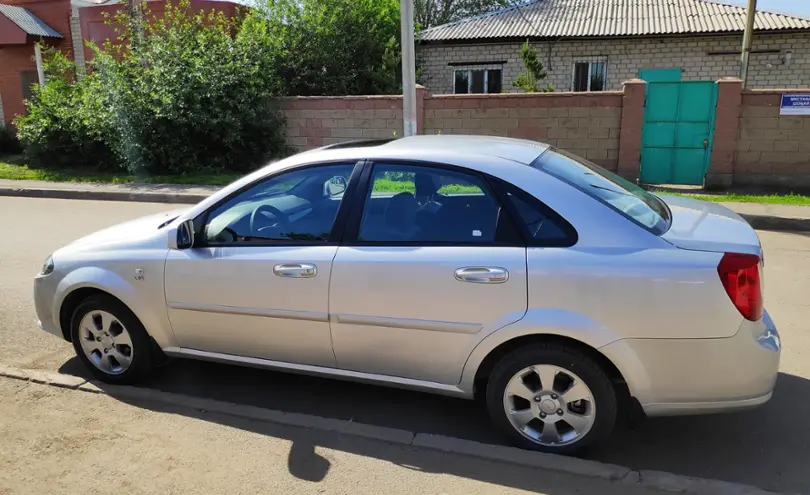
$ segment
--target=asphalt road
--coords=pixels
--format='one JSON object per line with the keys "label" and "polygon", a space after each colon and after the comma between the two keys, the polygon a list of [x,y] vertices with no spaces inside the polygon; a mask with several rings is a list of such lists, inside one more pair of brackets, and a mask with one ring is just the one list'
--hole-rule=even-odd
{"label": "asphalt road", "polygon": [[[780,378],[772,401],[758,410],[730,415],[651,419],[632,430],[618,431],[604,448],[591,454],[591,458],[638,469],[658,470],[756,485],[766,489],[795,492],[810,492],[810,477],[806,471],[810,457],[810,337],[807,327],[810,311],[810,234],[760,232],[766,255],[766,304],[780,330],[785,347]],[[501,438],[493,431],[481,406],[472,402],[398,390],[200,362],[177,361],[166,368],[162,375],[147,386],[164,390],[266,407],[291,412],[301,412],[426,433],[436,433],[498,444]],[[36,329],[30,282],[45,257],[54,249],[82,235],[136,216],[177,208],[171,205],[12,198],[0,198],[0,224],[4,227],[0,240],[0,362],[28,368],[50,369],[87,376],[73,355],[71,346]]]}

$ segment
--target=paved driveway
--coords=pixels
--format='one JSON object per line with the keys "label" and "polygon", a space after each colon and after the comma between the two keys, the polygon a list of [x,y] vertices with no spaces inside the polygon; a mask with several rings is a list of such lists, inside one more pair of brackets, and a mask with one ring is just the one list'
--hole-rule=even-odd
{"label": "paved driveway", "polygon": [[[652,469],[745,483],[779,491],[810,492],[810,476],[806,473],[810,454],[810,353],[810,235],[760,232],[766,253],[766,304],[780,329],[785,344],[782,371],[773,400],[761,409],[741,414],[649,420],[634,430],[618,432],[606,448],[591,457],[637,469]],[[502,441],[492,430],[481,406],[471,402],[391,389],[207,363],[174,362],[150,387],[295,412],[300,412],[422,432],[443,434],[493,443]],[[30,280],[50,251],[79,236],[129,218],[175,208],[171,205],[12,198],[0,198],[0,223],[3,227],[0,247],[0,362],[26,367],[56,369],[75,374],[86,373],[72,356],[70,345],[35,330]]]}

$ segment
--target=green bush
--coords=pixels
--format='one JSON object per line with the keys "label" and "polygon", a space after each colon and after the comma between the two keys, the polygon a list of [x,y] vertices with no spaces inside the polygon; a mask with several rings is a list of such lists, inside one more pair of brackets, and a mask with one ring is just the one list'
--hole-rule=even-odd
{"label": "green bush", "polygon": [[[285,153],[284,123],[280,112],[273,106],[273,97],[277,95],[275,73],[263,59],[261,51],[253,50],[258,41],[253,38],[249,20],[247,30],[242,33],[242,20],[228,19],[220,12],[191,14],[188,1],[184,0],[177,7],[167,2],[164,16],[146,24],[141,35],[126,27],[121,37],[132,42],[127,45],[107,45],[96,53],[97,67],[105,104],[110,109],[112,124],[118,135],[112,146],[131,172],[140,174],[235,171],[251,170],[269,158]],[[115,21],[122,26],[126,25],[126,18],[120,17]]]}
{"label": "green bush", "polygon": [[47,75],[45,87],[33,86],[33,99],[26,101],[27,114],[18,116],[14,121],[20,141],[24,147],[27,160],[32,166],[56,168],[84,167],[110,170],[120,168],[120,160],[113,154],[105,137],[109,132],[109,113],[100,101],[100,88],[96,77],[91,76],[75,83],[72,78],[73,63],[60,51],[54,48],[43,50],[43,63]]}
{"label": "green bush", "polygon": [[4,155],[17,154],[22,152],[21,144],[12,128],[4,125],[0,121],[0,156]]}
{"label": "green bush", "polygon": [[158,17],[145,12],[143,29],[135,30],[124,14],[108,22],[118,27],[121,43],[95,47],[94,71],[77,83],[71,79],[68,60],[58,51],[48,51],[46,70],[48,77],[44,88],[36,88],[26,114],[15,121],[31,165],[54,167],[92,167],[106,169],[125,169],[139,176],[252,170],[272,157],[286,153],[283,117],[273,104],[279,86],[274,68],[260,47],[266,45],[266,32],[255,28],[257,22],[250,13],[245,18],[228,19],[221,12],[192,13],[186,0],[177,5],[166,4],[165,14]]}

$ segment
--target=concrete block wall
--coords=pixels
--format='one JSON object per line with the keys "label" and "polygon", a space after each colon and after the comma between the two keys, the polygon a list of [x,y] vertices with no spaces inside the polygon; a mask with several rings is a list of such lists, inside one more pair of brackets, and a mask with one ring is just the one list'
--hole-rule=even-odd
{"label": "concrete block wall", "polygon": [[[714,81],[724,77],[735,77],[739,75],[738,56],[742,41],[742,34],[734,35],[694,37],[677,37],[545,42],[534,43],[548,73],[547,81],[557,91],[572,91],[573,65],[577,61],[590,61],[603,56],[607,61],[606,77],[608,90],[621,90],[624,81],[638,77],[640,68],[682,68],[684,80]],[[503,62],[503,90],[511,92],[520,92],[511,84],[524,68],[519,56],[521,43],[492,43],[494,44],[420,45],[420,54],[424,70],[424,84],[438,93],[453,93],[453,67],[447,64],[468,64],[490,62]],[[782,64],[779,53],[754,53],[751,57],[749,88],[810,88],[810,36],[806,33],[780,35],[762,34],[754,36],[753,50],[793,51],[791,65]],[[722,55],[709,55],[710,52],[730,52]],[[486,68],[498,68],[488,64]]]}
{"label": "concrete block wall", "polygon": [[[582,156],[632,181],[638,179],[645,106],[646,81],[634,79],[623,82],[623,91],[584,93],[555,93],[472,95],[432,95],[423,87],[417,87],[417,127],[419,133],[493,135],[541,141]],[[712,152],[705,182],[707,187],[727,187],[731,185],[781,185],[793,188],[810,188],[810,116],[779,116],[781,94],[809,90],[762,90],[742,91],[742,82],[735,77],[718,80],[718,96]],[[299,151],[334,143],[360,139],[390,138],[402,135],[402,96],[350,96],[346,97],[298,97],[283,99],[279,104],[287,119],[287,143]]]}
{"label": "concrete block wall", "polygon": [[567,150],[612,170],[617,169],[622,111],[622,92],[603,92],[599,93],[558,93],[475,95],[434,95],[424,101],[424,132],[430,134],[482,134],[529,139],[544,142]]}
{"label": "concrete block wall", "polygon": [[733,169],[734,183],[741,185],[784,185],[794,187],[810,187],[810,116],[780,116],[780,102],[783,93],[791,91],[767,90],[742,92],[739,119],[739,132],[735,150],[735,157]]}
{"label": "concrete block wall", "polygon": [[287,144],[297,151],[301,151],[330,144],[360,139],[383,139],[402,135],[402,96],[348,96],[346,97],[300,97],[286,98],[280,102],[280,107],[287,120]]}

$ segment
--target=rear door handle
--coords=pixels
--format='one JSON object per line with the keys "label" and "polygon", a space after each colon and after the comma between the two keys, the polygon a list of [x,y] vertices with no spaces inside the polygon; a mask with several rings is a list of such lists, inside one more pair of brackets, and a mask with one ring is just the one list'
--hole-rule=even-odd
{"label": "rear door handle", "polygon": [[456,280],[463,282],[485,284],[499,284],[507,281],[509,275],[507,269],[496,267],[466,267],[457,269],[454,273]]}
{"label": "rear door handle", "polygon": [[301,264],[278,264],[273,267],[273,272],[276,276],[288,278],[311,278],[317,276],[317,267],[313,264],[307,264],[303,263]]}

